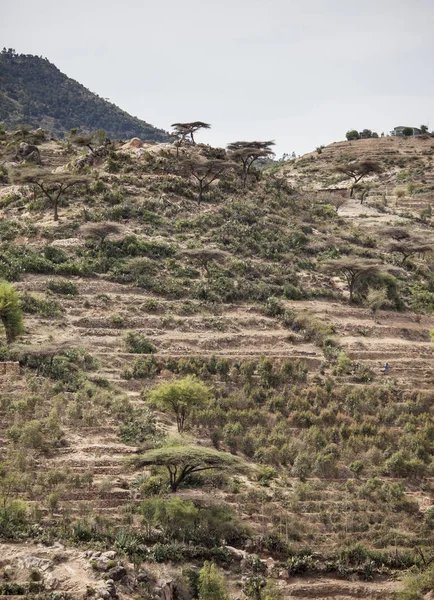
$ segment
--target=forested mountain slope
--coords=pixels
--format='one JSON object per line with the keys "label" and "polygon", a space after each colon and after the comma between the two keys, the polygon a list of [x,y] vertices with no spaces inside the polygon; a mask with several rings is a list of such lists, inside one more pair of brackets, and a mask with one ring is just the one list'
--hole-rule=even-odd
{"label": "forested mountain slope", "polygon": [[168,138],[166,133],[139,119],[130,115],[113,104],[91,92],[82,85],[64,74],[45,58],[31,55],[18,54],[13,51],[4,49],[0,54],[0,121],[9,126],[21,124],[30,125],[35,128],[41,127],[59,135],[67,134],[71,128],[79,127],[85,131],[104,129],[109,137],[115,139],[126,139],[137,137],[146,140],[162,141]]}

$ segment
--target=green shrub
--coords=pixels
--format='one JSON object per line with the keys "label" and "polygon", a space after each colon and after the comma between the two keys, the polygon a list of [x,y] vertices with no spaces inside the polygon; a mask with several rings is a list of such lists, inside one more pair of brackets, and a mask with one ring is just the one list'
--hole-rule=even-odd
{"label": "green shrub", "polygon": [[129,332],[126,337],[126,347],[128,352],[138,354],[152,354],[157,352],[157,349],[148,338],[142,334],[137,332]]}
{"label": "green shrub", "polygon": [[56,279],[56,280],[52,279],[47,282],[47,288],[52,292],[59,295],[70,296],[77,296],[79,292],[78,293],[78,288],[74,282],[67,280]]}
{"label": "green shrub", "polygon": [[24,328],[20,298],[14,287],[10,283],[0,281],[0,321],[4,328],[6,335],[6,340],[8,344],[12,343],[20,334],[24,333]]}
{"label": "green shrub", "polygon": [[23,312],[31,314],[36,314],[45,317],[56,317],[61,315],[63,311],[62,307],[56,300],[52,299],[41,298],[26,292],[21,296],[21,303]]}

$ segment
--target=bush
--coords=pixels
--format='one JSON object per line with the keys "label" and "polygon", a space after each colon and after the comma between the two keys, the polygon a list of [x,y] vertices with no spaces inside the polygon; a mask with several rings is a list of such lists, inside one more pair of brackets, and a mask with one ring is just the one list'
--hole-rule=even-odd
{"label": "bush", "polygon": [[142,444],[146,441],[151,440],[155,441],[157,434],[157,429],[154,416],[149,409],[136,409],[128,412],[125,420],[119,427],[118,435],[123,442],[137,445],[138,444]]}
{"label": "bush", "polygon": [[157,352],[157,348],[153,345],[151,341],[142,334],[137,332],[129,332],[126,337],[126,347],[128,352],[138,354],[152,354]]}
{"label": "bush", "polygon": [[62,315],[63,310],[60,304],[56,300],[52,299],[39,298],[26,292],[22,295],[21,302],[23,313],[36,314],[45,317],[54,317]]}
{"label": "bush", "polygon": [[79,292],[78,293],[78,288],[74,282],[67,280],[60,280],[62,279],[55,280],[53,279],[48,281],[47,288],[52,292],[59,295],[72,296],[77,296]]}
{"label": "bush", "polygon": [[22,313],[19,296],[14,287],[8,283],[4,282],[0,282],[0,321],[5,329],[7,344],[12,343],[16,337],[24,332],[24,327],[22,317]]}
{"label": "bush", "polygon": [[199,588],[199,600],[229,600],[229,596],[226,589],[223,575],[219,573],[215,564],[210,564],[209,562],[205,562],[199,573],[198,590]]}

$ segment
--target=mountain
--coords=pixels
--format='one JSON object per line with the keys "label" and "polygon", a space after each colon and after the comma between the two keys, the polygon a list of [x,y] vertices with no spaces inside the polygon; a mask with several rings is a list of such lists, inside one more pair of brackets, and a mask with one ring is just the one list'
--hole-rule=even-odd
{"label": "mountain", "polygon": [[129,114],[113,104],[93,93],[79,83],[63,74],[59,69],[45,58],[31,55],[18,54],[13,50],[4,49],[0,54],[0,121],[8,127],[24,124],[47,129],[61,137],[72,128],[80,126],[84,130],[104,129],[110,138],[121,139],[136,137],[146,140],[164,141],[168,139],[167,133]]}

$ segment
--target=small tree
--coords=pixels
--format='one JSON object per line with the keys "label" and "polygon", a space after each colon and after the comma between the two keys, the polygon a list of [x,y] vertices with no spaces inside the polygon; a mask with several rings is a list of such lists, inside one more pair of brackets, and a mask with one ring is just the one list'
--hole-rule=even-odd
{"label": "small tree", "polygon": [[236,168],[236,164],[231,162],[216,159],[204,160],[200,160],[196,158],[190,158],[184,160],[181,164],[181,170],[185,175],[193,177],[196,181],[198,189],[198,203],[200,204],[203,199],[203,194],[208,191],[212,183],[217,179],[226,171],[232,168]]}
{"label": "small tree", "polygon": [[199,581],[198,585],[199,593],[198,600],[229,600],[229,596],[226,589],[223,576],[220,574],[215,564],[206,561],[199,573]]}
{"label": "small tree", "polygon": [[110,142],[109,138],[108,138],[104,129],[100,129],[92,133],[79,134],[76,130],[71,130],[68,140],[72,143],[81,147],[87,147],[93,155],[95,151],[94,149],[95,145],[102,145],[109,144]]}
{"label": "small tree", "polygon": [[101,249],[105,241],[109,236],[119,234],[121,230],[118,224],[113,222],[105,221],[106,222],[92,223],[88,223],[82,226],[81,231],[85,238],[87,238],[99,241],[99,246]]}
{"label": "small tree", "polygon": [[328,272],[342,276],[345,280],[347,284],[349,292],[349,302],[352,302],[356,286],[369,276],[379,273],[379,265],[374,259],[361,259],[357,257],[343,257],[343,258],[326,261],[323,268]]}
{"label": "small tree", "polygon": [[346,133],[346,138],[348,141],[352,141],[360,139],[360,135],[358,131],[356,130],[351,130]]}
{"label": "small tree", "polygon": [[11,284],[4,282],[0,282],[0,320],[5,330],[7,343],[9,344],[13,342],[19,334],[24,333],[24,328],[19,296],[15,289]]}
{"label": "small tree", "polygon": [[194,146],[195,144],[194,135],[198,130],[203,129],[210,129],[211,125],[207,123],[199,121],[184,123],[175,123],[171,125],[173,129],[172,135],[178,139],[180,144],[185,140],[187,136],[190,136],[191,142]]}
{"label": "small tree", "polygon": [[347,203],[347,198],[344,197],[339,195],[332,195],[328,201],[327,202],[335,208],[337,213],[338,213],[340,207]]}
{"label": "small tree", "polygon": [[428,132],[428,126],[426,125],[420,125],[420,129],[423,134],[424,134]]}
{"label": "small tree", "polygon": [[189,474],[208,470],[231,471],[243,471],[246,467],[244,463],[237,457],[230,454],[207,448],[186,445],[188,446],[172,446],[154,449],[147,452],[136,460],[137,467],[150,466],[163,466],[167,468],[169,475],[171,492],[175,493],[180,485]]}
{"label": "small tree", "polygon": [[336,171],[345,175],[350,179],[353,179],[353,183],[350,189],[350,197],[353,197],[354,189],[358,182],[368,175],[379,174],[383,171],[380,163],[371,159],[367,159],[359,161],[351,160],[344,160],[338,163],[335,168]]}
{"label": "small tree", "polygon": [[405,127],[402,131],[403,135],[407,137],[413,136],[413,128],[409,127]]}
{"label": "small tree", "polygon": [[184,256],[197,262],[206,272],[208,278],[210,274],[210,264],[215,263],[223,264],[225,259],[226,254],[222,251],[203,248],[205,249],[193,249],[184,251]]}
{"label": "small tree", "polygon": [[369,288],[366,300],[368,306],[375,320],[377,311],[388,302],[387,297],[387,290],[383,287],[384,288],[377,289],[373,288]]}
{"label": "small tree", "polygon": [[401,254],[402,258],[401,263],[403,266],[408,259],[408,258],[416,254],[425,254],[433,250],[433,244],[424,241],[417,238],[408,238],[396,241],[389,244],[388,248],[388,252]]}
{"label": "small tree", "polygon": [[151,404],[164,411],[171,412],[175,415],[178,431],[180,433],[184,430],[185,422],[193,410],[206,404],[211,397],[211,390],[202,382],[190,376],[188,376],[182,379],[161,383],[157,388],[150,392],[148,399]]}
{"label": "small tree", "polygon": [[261,159],[268,158],[275,153],[271,150],[271,146],[275,143],[272,141],[254,141],[250,142],[242,141],[239,141],[228,144],[227,148],[230,153],[230,157],[233,161],[242,163],[242,185],[244,192],[246,189],[248,175],[254,163]]}
{"label": "small tree", "polygon": [[24,185],[28,185],[40,190],[49,200],[53,208],[53,215],[54,221],[58,221],[58,204],[61,197],[68,189],[78,185],[83,185],[87,183],[87,177],[68,173],[53,173],[47,170],[41,169],[32,169],[30,170],[16,171],[14,175],[14,182]]}

